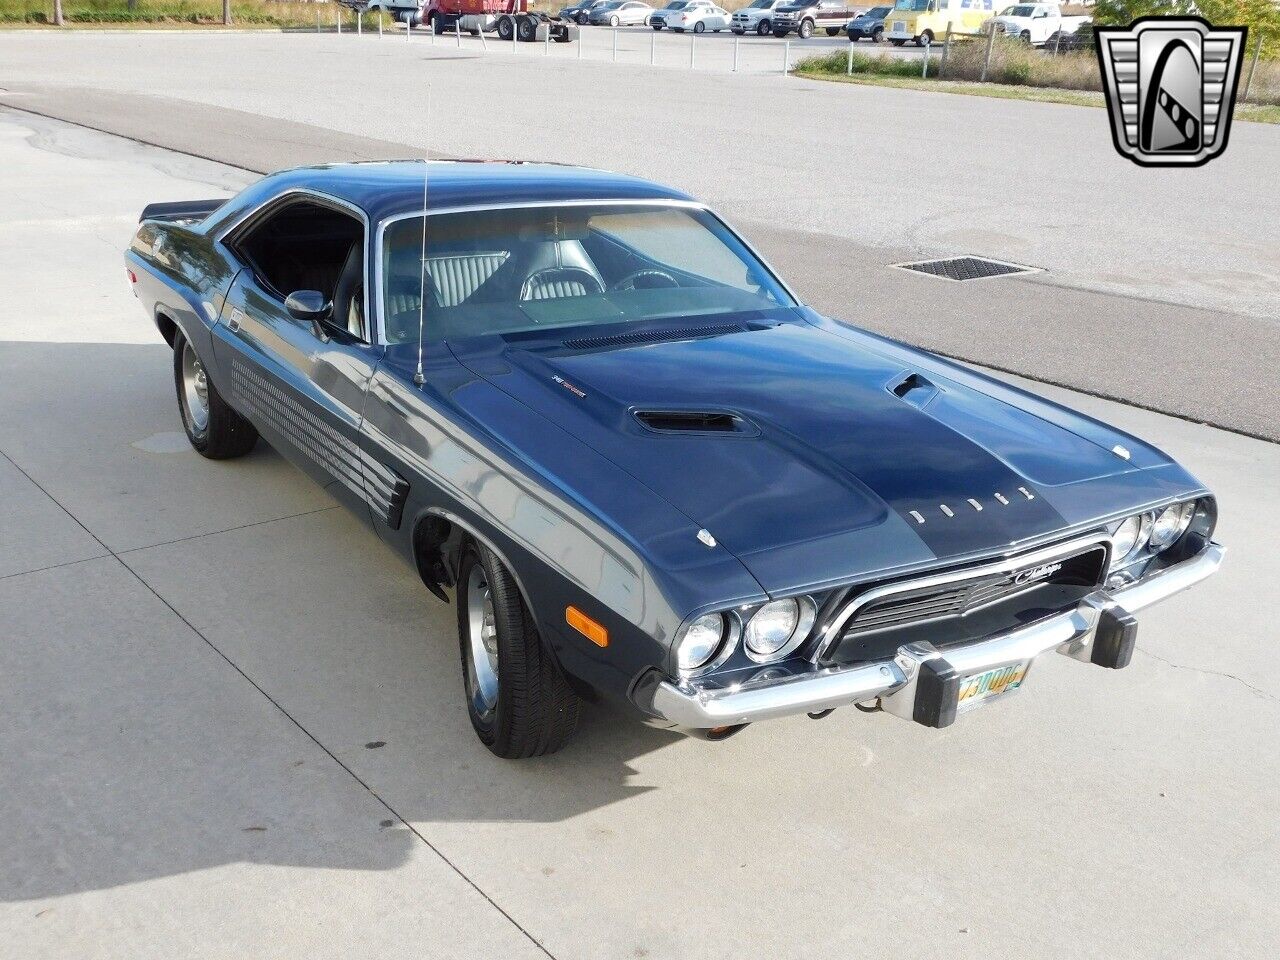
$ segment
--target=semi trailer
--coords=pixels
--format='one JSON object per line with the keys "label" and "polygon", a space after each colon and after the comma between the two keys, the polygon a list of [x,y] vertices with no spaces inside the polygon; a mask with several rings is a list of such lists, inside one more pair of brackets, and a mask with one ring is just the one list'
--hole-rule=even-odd
{"label": "semi trailer", "polygon": [[394,19],[416,28],[425,26],[436,33],[452,33],[459,30],[478,36],[482,32],[496,32],[501,40],[511,41],[513,37],[522,42],[542,42],[549,38],[556,42],[568,42],[578,37],[578,27],[555,16],[528,9],[528,0],[370,0],[361,7],[366,11],[386,10]]}

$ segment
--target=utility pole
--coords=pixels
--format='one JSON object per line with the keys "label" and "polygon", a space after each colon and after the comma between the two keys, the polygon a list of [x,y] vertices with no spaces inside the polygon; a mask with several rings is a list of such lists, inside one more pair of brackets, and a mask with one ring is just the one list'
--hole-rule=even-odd
{"label": "utility pole", "polygon": [[55,26],[64,26],[65,22],[63,13],[62,0],[54,0],[54,8],[53,21]]}
{"label": "utility pole", "polygon": [[223,26],[230,26],[232,23],[231,4],[231,0],[223,0]]}

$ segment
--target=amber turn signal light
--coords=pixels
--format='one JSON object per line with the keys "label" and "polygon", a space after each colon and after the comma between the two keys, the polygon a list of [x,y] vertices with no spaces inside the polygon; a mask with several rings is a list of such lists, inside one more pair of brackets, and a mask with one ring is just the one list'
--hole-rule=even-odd
{"label": "amber turn signal light", "polygon": [[603,648],[608,646],[608,633],[605,627],[598,623],[574,606],[567,606],[566,611],[566,620],[569,625],[582,634],[598,646]]}

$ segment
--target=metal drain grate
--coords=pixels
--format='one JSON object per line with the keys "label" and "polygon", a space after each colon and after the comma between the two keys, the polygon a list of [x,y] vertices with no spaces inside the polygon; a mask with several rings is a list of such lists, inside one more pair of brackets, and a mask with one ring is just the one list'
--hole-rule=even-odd
{"label": "metal drain grate", "polygon": [[979,257],[965,256],[892,265],[898,268],[955,281],[965,281],[983,279],[993,277],[1039,272],[1043,269]]}

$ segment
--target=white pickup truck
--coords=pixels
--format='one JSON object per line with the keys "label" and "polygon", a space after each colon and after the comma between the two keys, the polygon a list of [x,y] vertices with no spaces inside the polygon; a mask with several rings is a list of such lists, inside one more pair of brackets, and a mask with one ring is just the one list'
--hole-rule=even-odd
{"label": "white pickup truck", "polygon": [[1020,39],[1035,46],[1043,46],[1055,33],[1074,34],[1081,26],[1092,19],[1087,16],[1063,16],[1059,3],[1016,4],[1004,9],[992,20],[992,29],[997,33]]}

